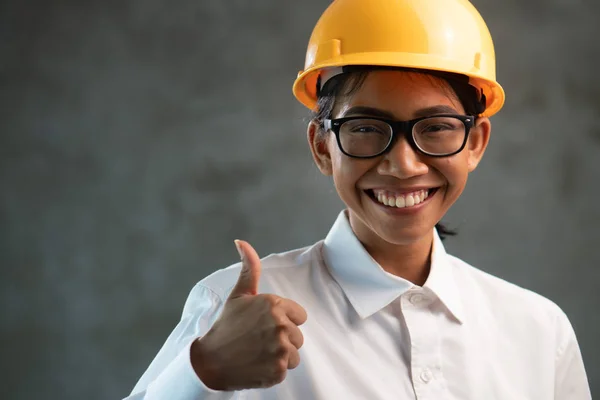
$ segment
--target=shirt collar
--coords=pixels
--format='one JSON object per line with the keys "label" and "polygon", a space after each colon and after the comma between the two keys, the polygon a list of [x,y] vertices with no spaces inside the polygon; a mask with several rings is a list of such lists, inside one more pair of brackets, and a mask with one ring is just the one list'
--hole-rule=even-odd
{"label": "shirt collar", "polygon": [[[373,259],[356,237],[351,227],[347,217],[346,211],[342,211],[338,217],[324,241],[323,252],[324,259],[334,277],[361,318],[365,318],[382,309],[403,294],[415,286],[411,282],[388,273]],[[430,274],[424,286],[434,293],[457,320],[461,322],[463,318],[463,312],[458,289],[452,273],[452,266],[437,232],[434,232],[434,241]]]}
{"label": "shirt collar", "polygon": [[431,266],[429,275],[423,287],[429,288],[439,299],[459,323],[463,323],[465,314],[460,295],[458,284],[454,272],[455,268],[451,258],[447,253],[440,237],[434,228],[434,239],[431,257]]}

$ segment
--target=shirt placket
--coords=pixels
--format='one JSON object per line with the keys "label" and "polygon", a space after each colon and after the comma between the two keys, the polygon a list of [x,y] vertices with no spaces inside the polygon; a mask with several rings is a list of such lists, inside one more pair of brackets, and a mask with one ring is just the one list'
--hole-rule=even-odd
{"label": "shirt placket", "polygon": [[402,296],[400,304],[410,338],[410,363],[413,386],[417,400],[430,399],[441,399],[447,397],[441,369],[441,345],[440,328],[437,323],[436,317],[431,311],[429,306],[433,300],[433,295],[420,288],[413,288]]}

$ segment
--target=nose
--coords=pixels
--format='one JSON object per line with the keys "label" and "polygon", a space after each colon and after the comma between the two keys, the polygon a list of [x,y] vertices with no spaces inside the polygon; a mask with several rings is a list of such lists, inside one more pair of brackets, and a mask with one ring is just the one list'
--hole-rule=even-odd
{"label": "nose", "polygon": [[405,137],[400,137],[392,147],[385,155],[383,159],[378,165],[377,170],[379,174],[393,176],[399,179],[408,179],[427,174],[429,167],[421,160],[422,155],[413,148]]}

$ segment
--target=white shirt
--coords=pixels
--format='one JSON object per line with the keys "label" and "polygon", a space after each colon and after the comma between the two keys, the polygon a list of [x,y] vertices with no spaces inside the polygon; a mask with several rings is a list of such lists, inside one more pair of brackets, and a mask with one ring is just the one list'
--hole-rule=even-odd
{"label": "white shirt", "polygon": [[307,310],[308,320],[301,328],[306,341],[300,351],[301,363],[296,369],[290,370],[284,382],[271,388],[226,392],[213,391],[203,384],[192,368],[189,355],[191,342],[205,334],[218,315],[240,273],[241,263],[213,273],[195,286],[186,302],[181,320],[127,399],[167,400],[267,400],[350,399],[513,400],[588,400],[591,396],[582,359],[572,326],[560,308],[548,299],[483,272],[446,253],[436,232],[432,253],[430,274],[424,286],[420,287],[384,271],[365,250],[352,231],[345,212],[342,211],[325,240],[307,248],[269,256],[262,260],[262,275],[258,292],[276,294],[296,301]]}

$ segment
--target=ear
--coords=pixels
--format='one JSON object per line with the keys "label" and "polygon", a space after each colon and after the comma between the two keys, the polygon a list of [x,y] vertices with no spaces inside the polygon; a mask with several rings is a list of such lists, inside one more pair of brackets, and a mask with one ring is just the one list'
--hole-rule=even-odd
{"label": "ear", "polygon": [[482,158],[490,139],[491,129],[491,123],[488,117],[479,117],[476,122],[474,127],[471,129],[467,145],[468,153],[468,168],[469,172],[474,171]]}
{"label": "ear", "polygon": [[332,176],[332,168],[331,155],[327,143],[326,133],[316,120],[313,119],[309,124],[307,130],[307,138],[312,155],[315,162],[321,173],[327,176]]}

